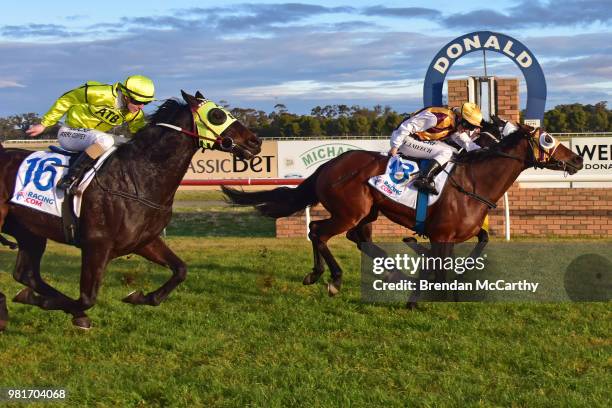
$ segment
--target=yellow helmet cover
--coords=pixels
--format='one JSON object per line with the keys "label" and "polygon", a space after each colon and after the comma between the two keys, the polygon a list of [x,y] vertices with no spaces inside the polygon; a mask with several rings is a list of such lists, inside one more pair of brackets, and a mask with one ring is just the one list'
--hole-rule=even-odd
{"label": "yellow helmet cover", "polygon": [[120,83],[121,89],[131,98],[138,102],[148,103],[154,100],[155,87],[151,79],[142,75],[132,75],[127,78],[124,83]]}
{"label": "yellow helmet cover", "polygon": [[475,103],[467,102],[462,105],[461,111],[461,115],[466,121],[475,126],[480,126],[483,119],[483,116],[479,107]]}

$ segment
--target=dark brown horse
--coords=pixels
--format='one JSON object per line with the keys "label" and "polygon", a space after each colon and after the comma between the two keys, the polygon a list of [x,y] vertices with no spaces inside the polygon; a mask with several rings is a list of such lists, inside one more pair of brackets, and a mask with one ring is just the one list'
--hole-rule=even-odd
{"label": "dark brown horse", "polygon": [[[14,278],[28,287],[16,296],[15,301],[35,305],[47,310],[62,310],[73,315],[73,324],[87,329],[91,324],[84,312],[93,306],[108,262],[120,256],[133,253],[173,270],[171,278],[158,289],[145,295],[140,291],[131,294],[123,300],[134,305],[159,305],[186,277],[186,264],[160,239],[160,234],[170,220],[174,196],[195,152],[199,149],[193,114],[204,101],[199,91],[195,97],[182,92],[187,105],[174,100],[166,100],[150,119],[151,124],[142,130],[129,142],[118,147],[117,151],[109,158],[84,194],[80,218],[80,242],[82,258],[79,300],[73,300],[46,283],[40,276],[40,262],[48,239],[65,243],[61,219],[57,217],[8,202],[13,192],[16,174],[20,164],[31,152],[17,149],[0,149],[0,223],[3,232],[12,235],[17,240],[18,250]],[[212,148],[230,152],[241,158],[249,159],[260,152],[261,140],[236,120],[217,136]],[[0,298],[0,329],[4,328],[9,319],[3,294]],[[217,121],[203,118],[202,122],[212,131]],[[166,123],[185,130],[181,131],[155,125],[159,123]],[[216,112],[221,119],[229,112]]]}
{"label": "dark brown horse", "polygon": [[[334,295],[339,291],[342,281],[342,271],[327,245],[328,240],[332,237],[345,232],[347,237],[361,247],[363,242],[371,242],[371,224],[381,213],[394,222],[408,228],[415,228],[415,211],[389,199],[366,183],[370,177],[384,173],[389,158],[378,153],[365,151],[349,151],[325,163],[295,189],[284,187],[262,192],[244,192],[224,187],[225,193],[234,204],[253,205],[263,214],[275,218],[286,217],[306,207],[320,203],[330,212],[330,218],[311,222],[309,236],[312,242],[314,257],[314,270],[305,276],[303,284],[312,284],[318,281],[324,270],[324,260],[331,271],[331,280],[328,286],[329,295]],[[456,166],[436,203],[428,208],[426,228],[426,234],[432,244],[430,256],[449,256],[453,244],[463,242],[477,235],[488,211],[510,187],[524,169],[534,167],[565,171],[572,174],[582,168],[582,158],[546,134],[541,135],[547,140],[540,140],[540,130],[520,125],[518,130],[491,147],[463,154],[455,158]]]}

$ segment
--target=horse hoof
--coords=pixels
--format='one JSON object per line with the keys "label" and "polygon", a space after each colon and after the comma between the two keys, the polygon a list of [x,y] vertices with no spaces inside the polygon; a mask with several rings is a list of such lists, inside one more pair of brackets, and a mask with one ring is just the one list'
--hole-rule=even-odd
{"label": "horse hoof", "polygon": [[328,295],[331,297],[336,296],[339,292],[340,291],[338,287],[336,287],[332,282],[328,283]]}
{"label": "horse hoof", "polygon": [[1,332],[5,330],[8,323],[8,321],[4,320],[0,320],[0,332]]}
{"label": "horse hoof", "polygon": [[72,319],[72,321],[73,325],[83,330],[90,330],[92,325],[91,326],[91,321],[87,316],[83,316],[81,317],[76,317]]}
{"label": "horse hoof", "polygon": [[310,273],[306,275],[303,280],[303,285],[311,285],[317,282],[320,276],[321,275],[315,275],[312,273]]}
{"label": "horse hoof", "polygon": [[13,302],[17,303],[28,304],[30,305],[33,304],[33,300],[34,294],[33,290],[30,288],[24,288],[13,298]]}
{"label": "horse hoof", "polygon": [[406,306],[407,309],[412,311],[414,310],[418,310],[417,302],[408,302]]}
{"label": "horse hoof", "polygon": [[144,293],[141,291],[134,291],[127,295],[124,299],[122,299],[123,302],[136,305],[140,305],[144,304],[146,299]]}

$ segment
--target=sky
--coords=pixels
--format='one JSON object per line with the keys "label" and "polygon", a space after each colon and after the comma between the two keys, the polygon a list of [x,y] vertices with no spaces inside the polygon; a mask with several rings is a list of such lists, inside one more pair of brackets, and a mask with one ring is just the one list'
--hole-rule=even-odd
{"label": "sky", "polygon": [[[559,104],[612,101],[612,2],[608,0],[541,0],[448,2],[444,1],[307,1],[288,3],[274,1],[252,2],[225,0],[221,2],[174,0],[123,1],[109,0],[102,2],[21,0],[3,3],[0,24],[0,116],[32,112],[43,114],[61,94],[90,80],[114,84],[133,74],[145,74],[154,80],[159,100],[179,96],[181,88],[192,93],[199,89],[209,99],[226,102],[233,107],[250,108],[271,112],[276,104],[284,104],[291,113],[307,114],[316,105],[341,104],[366,106],[387,105],[400,112],[410,112],[422,107],[423,82],[427,68],[438,51],[451,40],[469,32],[490,30],[516,38],[531,50],[542,66],[548,86],[547,110]],[[473,53],[459,59],[450,69],[447,79],[483,74],[483,53]],[[522,74],[512,60],[497,53],[487,52],[487,70],[490,75],[519,77],[524,85]],[[523,85],[520,102],[524,109],[526,99]]]}

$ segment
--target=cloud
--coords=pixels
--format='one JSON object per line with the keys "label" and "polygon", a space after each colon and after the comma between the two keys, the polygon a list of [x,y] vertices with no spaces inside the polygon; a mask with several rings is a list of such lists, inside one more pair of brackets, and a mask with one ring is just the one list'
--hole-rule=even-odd
{"label": "cloud", "polygon": [[441,15],[440,11],[432,9],[419,7],[394,8],[382,6],[374,6],[363,9],[362,14],[370,16],[379,16],[400,18],[404,19],[409,18],[430,18],[438,17]]}
{"label": "cloud", "polygon": [[584,0],[580,1],[570,0],[550,0],[546,2],[535,0],[523,0],[515,6],[510,8],[504,13],[495,10],[487,9],[474,10],[463,13],[458,13],[446,16],[443,21],[446,26],[466,28],[515,29],[527,27],[535,28],[540,27],[558,26],[563,27],[581,25],[588,25],[596,23],[606,23],[612,21],[612,15],[609,0]]}
{"label": "cloud", "polygon": [[0,80],[0,88],[23,88],[26,86],[15,81],[7,80]]}
{"label": "cloud", "polygon": [[7,37],[16,38],[45,37],[54,37],[71,36],[74,34],[64,26],[53,24],[27,24],[19,26],[13,25],[2,26],[0,29],[0,35]]}
{"label": "cloud", "polygon": [[[354,7],[330,7],[287,3],[283,4],[259,4],[178,10],[166,16],[143,16],[119,18],[116,23],[104,22],[78,27],[59,25],[26,25],[6,31],[20,42],[0,42],[0,52],[8,57],[0,60],[0,116],[31,111],[44,112],[58,96],[90,79],[111,83],[124,79],[127,75],[140,73],[151,76],[156,82],[159,98],[177,97],[181,88],[190,91],[201,90],[211,99],[228,101],[234,106],[251,107],[268,111],[279,101],[299,112],[309,112],[311,107],[323,103],[338,103],[371,105],[388,103],[400,111],[414,111],[421,103],[421,89],[426,70],[436,52],[455,36],[440,30],[393,31],[385,22],[384,17],[430,18],[436,11],[428,8]],[[544,31],[528,37],[517,36],[537,55],[548,79],[549,99],[556,102],[595,102],[612,90],[612,33],[602,30],[588,34],[547,36]],[[511,60],[495,53],[491,53],[489,70],[498,76],[522,76]],[[481,58],[462,58],[451,70],[450,76],[465,76],[482,73]],[[483,24],[510,21],[519,10],[510,9],[478,15]],[[44,36],[45,41],[24,41],[29,35]],[[584,12],[580,19],[595,18]],[[22,86],[37,92],[23,92]],[[0,34],[5,35],[6,26],[0,28]],[[53,43],[48,42],[53,35],[58,35]]]}

